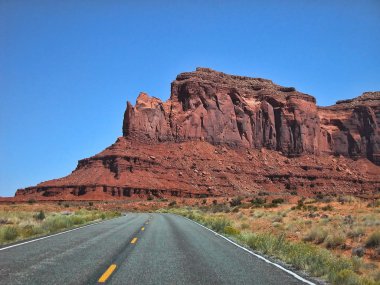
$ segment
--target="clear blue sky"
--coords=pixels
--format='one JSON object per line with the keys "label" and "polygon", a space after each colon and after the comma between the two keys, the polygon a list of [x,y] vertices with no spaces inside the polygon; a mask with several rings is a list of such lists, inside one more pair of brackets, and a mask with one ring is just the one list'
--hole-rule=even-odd
{"label": "clear blue sky", "polygon": [[134,102],[139,92],[143,91],[165,100],[169,97],[170,83],[179,72],[194,70],[197,66],[208,67],[228,73],[271,79],[278,84],[294,87],[317,98],[319,105],[329,105],[340,99],[356,97],[365,91],[380,90],[380,0],[340,1],[297,0],[229,1],[182,1],[52,0],[40,1],[0,0],[0,196],[12,196],[17,188],[34,185],[42,181],[67,175],[76,167],[77,160],[97,153],[114,142],[121,133],[122,120],[126,99]]}

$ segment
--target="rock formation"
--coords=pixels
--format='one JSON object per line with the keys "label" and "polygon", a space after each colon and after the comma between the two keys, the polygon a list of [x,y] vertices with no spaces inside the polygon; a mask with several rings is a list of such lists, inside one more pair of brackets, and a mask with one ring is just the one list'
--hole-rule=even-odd
{"label": "rock formation", "polygon": [[315,97],[299,92],[294,87],[283,87],[265,79],[229,75],[204,68],[197,68],[196,72],[180,73],[172,84],[170,99],[165,102],[141,92],[134,106],[128,101],[123,124],[123,136],[114,144],[99,154],[79,161],[77,168],[73,173],[66,177],[41,183],[36,186],[18,190],[15,196],[20,198],[35,197],[42,199],[118,199],[122,197],[163,197],[167,196],[196,197],[251,194],[266,191],[288,195],[296,193],[307,195],[319,193],[348,193],[365,194],[380,191],[380,92],[368,92],[352,100],[338,101],[336,105],[328,107],[317,107]]}

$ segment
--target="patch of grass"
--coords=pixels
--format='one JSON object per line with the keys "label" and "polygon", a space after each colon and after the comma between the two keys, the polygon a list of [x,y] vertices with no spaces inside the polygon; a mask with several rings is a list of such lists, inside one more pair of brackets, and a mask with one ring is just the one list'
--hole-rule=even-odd
{"label": "patch of grass", "polygon": [[45,214],[42,210],[40,211],[35,215],[34,216],[35,219],[37,220],[41,220],[41,221],[45,219]]}
{"label": "patch of grass", "polygon": [[369,248],[371,248],[375,247],[380,246],[380,231],[375,231],[377,232],[372,233],[367,239],[365,243],[365,246]]}
{"label": "patch of grass", "polygon": [[332,234],[327,236],[325,240],[326,246],[328,248],[338,248],[336,247],[341,246],[345,243],[346,237],[341,233],[334,233]]}
{"label": "patch of grass", "polygon": [[67,214],[50,212],[46,212],[42,211],[36,212],[8,211],[0,211],[0,215],[5,217],[8,224],[0,224],[0,244],[3,244],[27,238],[35,237],[41,235],[53,233],[79,225],[85,224],[95,220],[117,217],[121,215],[119,212],[113,212],[109,211],[105,212],[93,210],[90,211],[86,210],[82,210],[72,213]]}
{"label": "patch of grass", "polygon": [[322,207],[321,210],[326,211],[332,211],[333,209],[333,207],[332,206],[328,204],[328,205]]}
{"label": "patch of grass", "polygon": [[355,227],[351,229],[347,234],[347,236],[350,238],[354,238],[352,239],[357,238],[363,236],[364,234],[365,233],[363,228],[359,227]]}
{"label": "patch of grass", "polygon": [[273,199],[272,202],[274,204],[280,204],[284,203],[284,199],[280,198],[276,198],[278,199]]}
{"label": "patch of grass", "polygon": [[6,226],[1,228],[0,229],[0,242],[7,242],[15,240],[18,236],[19,234],[16,227],[14,226]]}
{"label": "patch of grass", "polygon": [[327,232],[323,229],[319,227],[314,227],[316,228],[312,228],[304,237],[303,240],[306,241],[313,242],[316,244],[320,244],[324,242],[327,236]]}
{"label": "patch of grass", "polygon": [[230,202],[230,206],[233,207],[241,205],[242,203],[243,198],[241,197],[237,197],[233,198]]}
{"label": "patch of grass", "polygon": [[237,229],[231,226],[226,226],[223,231],[225,234],[233,236],[240,234],[240,231]]}

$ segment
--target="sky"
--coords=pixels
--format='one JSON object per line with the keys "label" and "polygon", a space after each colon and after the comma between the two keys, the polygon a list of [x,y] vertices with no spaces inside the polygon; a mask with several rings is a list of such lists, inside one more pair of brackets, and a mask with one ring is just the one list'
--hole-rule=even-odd
{"label": "sky", "polygon": [[206,67],[232,74],[271,79],[277,84],[296,87],[299,91],[315,96],[319,106],[332,105],[337,100],[355,97],[366,91],[380,90],[380,0],[299,0],[227,1],[195,0],[191,1],[63,0],[0,0],[0,196],[13,196],[17,189],[35,185],[40,182],[68,175],[76,166],[78,160],[96,154],[114,142],[122,133],[122,121],[127,99],[134,103],[141,90],[166,101],[170,96],[170,84],[180,72],[191,71],[198,67]]}

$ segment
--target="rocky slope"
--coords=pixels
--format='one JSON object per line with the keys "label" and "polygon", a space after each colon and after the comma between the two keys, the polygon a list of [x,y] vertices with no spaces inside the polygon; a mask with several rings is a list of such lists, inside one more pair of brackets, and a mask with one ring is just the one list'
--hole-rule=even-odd
{"label": "rocky slope", "polygon": [[139,95],[135,106],[128,102],[123,124],[123,136],[114,144],[99,154],[79,161],[77,168],[73,173],[66,177],[41,183],[36,186],[18,190],[15,198],[24,199],[32,197],[40,199],[115,199],[135,197],[197,197],[238,195],[265,193],[314,195],[320,193],[352,193],[366,195],[380,193],[380,92],[368,92],[354,99],[342,101],[331,107],[317,107],[315,97],[297,91],[292,87],[283,87],[265,79],[229,75],[199,67],[195,72],[181,73],[172,84],[170,99],[165,102],[144,93]]}

